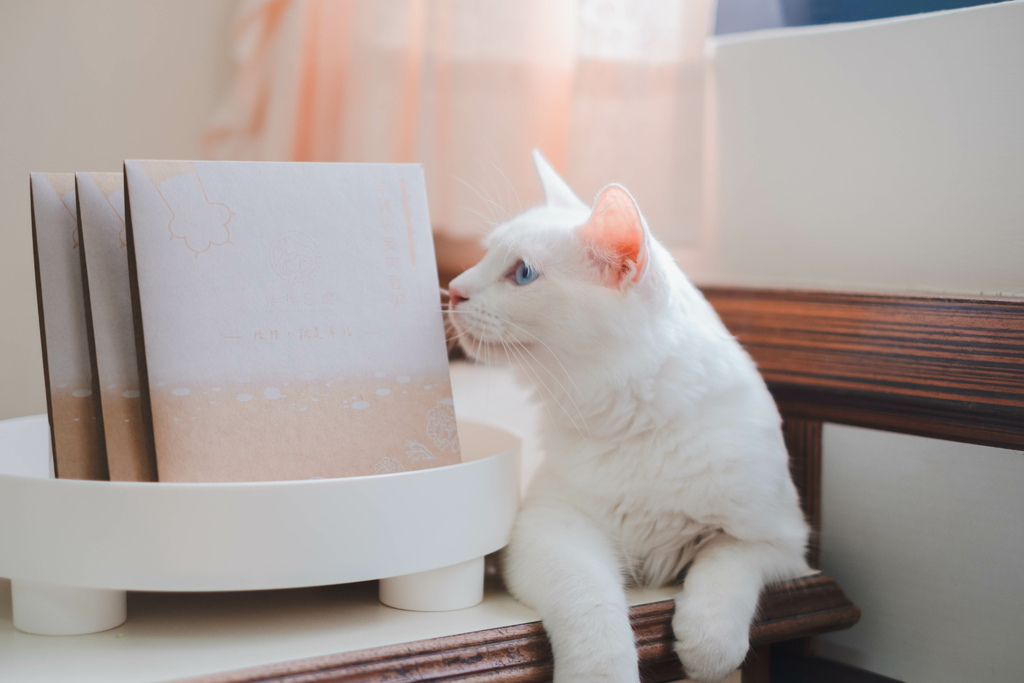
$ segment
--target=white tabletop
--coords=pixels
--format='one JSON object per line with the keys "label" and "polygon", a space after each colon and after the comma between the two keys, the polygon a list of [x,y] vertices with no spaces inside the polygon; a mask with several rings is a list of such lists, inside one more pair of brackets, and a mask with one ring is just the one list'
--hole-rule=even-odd
{"label": "white tabletop", "polygon": [[[487,629],[538,620],[537,614],[491,584],[483,603],[467,610],[431,613],[398,611],[378,603],[376,582],[278,591],[197,594],[171,593],[129,593],[129,620],[117,629],[83,636],[36,636],[15,631],[11,619],[9,581],[0,578],[0,681],[44,681],[48,683],[100,681],[109,683],[159,681]],[[671,590],[634,592],[631,604],[643,604],[671,597]]]}

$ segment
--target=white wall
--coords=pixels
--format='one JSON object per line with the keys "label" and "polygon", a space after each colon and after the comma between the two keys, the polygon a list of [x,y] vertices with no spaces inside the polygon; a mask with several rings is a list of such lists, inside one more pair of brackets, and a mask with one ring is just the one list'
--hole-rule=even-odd
{"label": "white wall", "polygon": [[906,681],[952,681],[976,683],[1019,680],[1024,658],[1019,642],[1024,602],[1024,494],[1024,452],[981,447],[827,424],[823,435],[823,559],[826,569],[863,610],[862,622],[852,630],[822,637],[819,650],[824,655]]}
{"label": "white wall", "polygon": [[[697,281],[851,289],[932,290],[970,294],[1024,294],[1024,2],[1012,2],[973,9],[830,28],[785,29],[719,39],[714,50],[715,136],[708,224],[701,247],[679,255]],[[906,681],[1007,681],[1024,669],[1024,649],[1017,644],[1024,607],[1024,454],[826,425],[824,437],[823,564],[864,611],[862,622],[853,629],[820,638],[821,654]]]}
{"label": "white wall", "polygon": [[200,0],[92,0],[85,2],[42,0],[5,0],[0,6],[0,269],[0,418],[46,412],[32,258],[28,181],[29,171],[120,171],[123,158],[194,158],[199,154],[198,141],[231,72],[225,39],[233,2]]}

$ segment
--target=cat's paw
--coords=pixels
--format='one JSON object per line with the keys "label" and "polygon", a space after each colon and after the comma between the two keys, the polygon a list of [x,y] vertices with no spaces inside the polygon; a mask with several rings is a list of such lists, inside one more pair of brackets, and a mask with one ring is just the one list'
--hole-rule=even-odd
{"label": "cat's paw", "polygon": [[704,683],[719,683],[741,666],[749,648],[749,624],[721,617],[687,618],[678,613],[673,620],[673,628],[676,638],[675,649],[688,679]]}

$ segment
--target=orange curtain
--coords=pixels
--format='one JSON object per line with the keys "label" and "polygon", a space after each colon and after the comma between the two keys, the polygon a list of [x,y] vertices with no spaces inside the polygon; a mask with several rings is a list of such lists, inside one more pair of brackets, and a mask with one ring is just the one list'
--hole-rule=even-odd
{"label": "orange curtain", "polygon": [[703,43],[709,27],[711,0],[245,0],[240,3],[230,38],[238,69],[234,83],[205,138],[207,154],[214,158],[424,163],[434,226],[452,236],[473,236],[541,198],[528,152],[538,146],[587,201],[607,182],[622,182],[634,192],[655,231],[670,242],[686,242],[697,234],[701,217],[701,152],[703,109]]}

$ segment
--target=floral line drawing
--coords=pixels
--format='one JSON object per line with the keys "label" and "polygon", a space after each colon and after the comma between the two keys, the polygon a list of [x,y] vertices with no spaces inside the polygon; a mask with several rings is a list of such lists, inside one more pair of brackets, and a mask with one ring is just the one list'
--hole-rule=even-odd
{"label": "floral line drawing", "polygon": [[319,249],[315,240],[311,237],[301,232],[295,231],[288,231],[278,236],[273,242],[269,251],[270,264],[275,273],[284,281],[290,283],[298,282],[309,278],[316,270],[320,261]]}
{"label": "floral line drawing", "polygon": [[421,460],[434,460],[435,457],[424,444],[416,441],[408,440],[406,442],[406,450],[405,455],[413,462],[417,462]]}
{"label": "floral line drawing", "polygon": [[120,228],[118,234],[120,245],[119,245],[121,249],[125,249],[127,245],[126,240],[126,230],[125,223],[111,201],[108,195],[104,194],[104,198],[120,224]]}
{"label": "floral line drawing", "polygon": [[60,203],[68,214],[74,221],[72,231],[72,251],[76,250],[79,246],[79,228],[77,214],[68,206],[63,197],[60,197]]}
{"label": "floral line drawing", "polygon": [[403,464],[398,460],[389,456],[384,456],[381,460],[376,463],[373,467],[374,474],[387,474],[401,472],[405,471]]}
{"label": "floral line drawing", "polygon": [[174,227],[177,216],[161,187],[169,178],[159,183],[154,182],[154,187],[172,215],[167,227],[171,240],[180,239],[196,258],[213,247],[231,244],[231,235],[228,225],[236,214],[231,208],[222,202],[211,201],[202,180],[195,168],[191,171],[170,176],[175,177],[181,175],[194,175],[204,199],[210,207],[222,207],[220,224],[224,232],[224,238],[219,241],[207,238],[205,246],[200,248],[189,243],[189,235],[181,235],[176,233]]}
{"label": "floral line drawing", "polygon": [[452,399],[444,398],[427,412],[427,434],[439,450],[449,449],[454,453],[459,452],[459,446],[455,416]]}

